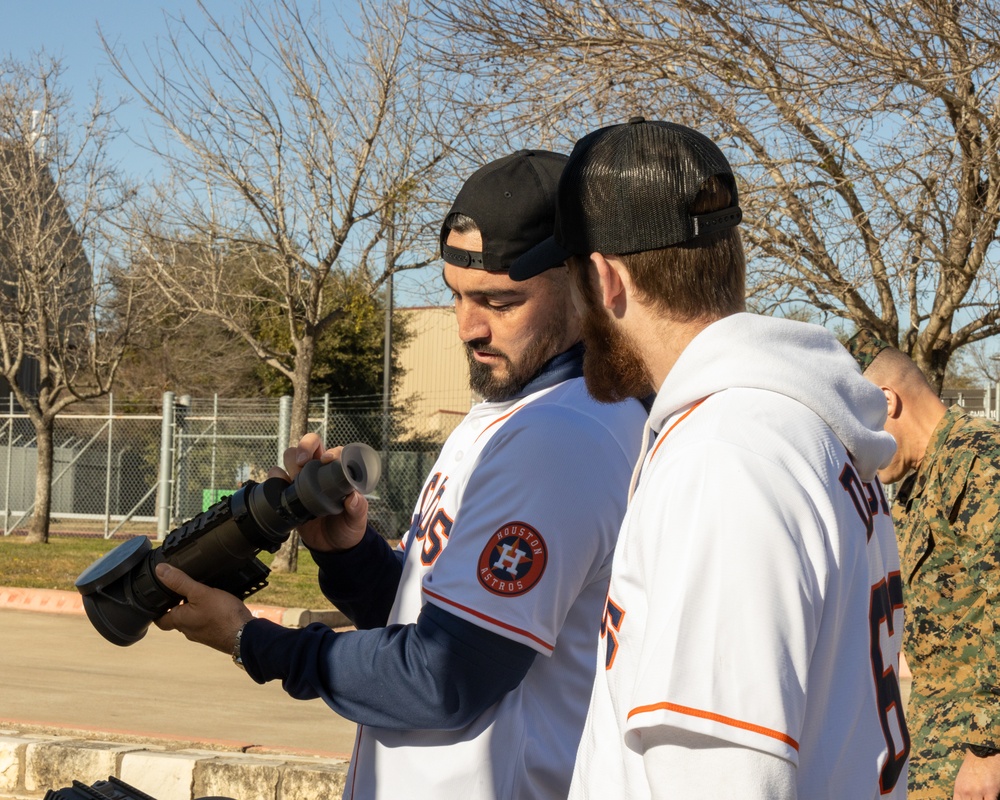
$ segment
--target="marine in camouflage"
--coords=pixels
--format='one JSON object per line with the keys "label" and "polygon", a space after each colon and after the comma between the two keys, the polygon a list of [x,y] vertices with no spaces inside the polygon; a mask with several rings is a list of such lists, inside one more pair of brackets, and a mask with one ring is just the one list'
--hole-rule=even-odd
{"label": "marine in camouflage", "polygon": [[900,543],[906,614],[904,649],[913,677],[906,721],[911,735],[909,793],[911,800],[951,799],[954,783],[968,744],[1000,750],[1000,647],[1000,423],[967,415],[959,406],[950,408],[936,427],[917,471],[902,481],[892,510]]}

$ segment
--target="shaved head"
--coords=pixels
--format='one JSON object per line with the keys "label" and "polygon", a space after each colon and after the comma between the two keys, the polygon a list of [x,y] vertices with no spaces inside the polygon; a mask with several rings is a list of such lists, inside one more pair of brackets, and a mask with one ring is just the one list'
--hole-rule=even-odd
{"label": "shaved head", "polygon": [[893,436],[897,444],[897,450],[890,463],[879,470],[879,478],[884,483],[895,483],[921,463],[933,431],[947,410],[918,366],[905,354],[893,347],[885,347],[862,373],[868,381],[881,388],[886,397],[888,414],[884,429]]}
{"label": "shaved head", "polygon": [[909,395],[915,392],[926,390],[933,392],[933,389],[923,373],[911,359],[896,348],[888,347],[881,351],[864,372],[864,377],[878,386],[888,386],[901,393]]}

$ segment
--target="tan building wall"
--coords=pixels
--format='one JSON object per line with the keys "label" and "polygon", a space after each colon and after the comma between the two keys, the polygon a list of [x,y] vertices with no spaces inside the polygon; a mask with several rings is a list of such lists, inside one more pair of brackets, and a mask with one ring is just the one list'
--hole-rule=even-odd
{"label": "tan building wall", "polygon": [[401,308],[398,313],[405,314],[413,337],[400,354],[400,362],[406,371],[397,390],[397,396],[407,409],[408,422],[412,431],[419,435],[433,437],[443,441],[466,414],[476,400],[469,386],[468,363],[464,348],[459,338],[457,324],[453,307],[434,307]]}

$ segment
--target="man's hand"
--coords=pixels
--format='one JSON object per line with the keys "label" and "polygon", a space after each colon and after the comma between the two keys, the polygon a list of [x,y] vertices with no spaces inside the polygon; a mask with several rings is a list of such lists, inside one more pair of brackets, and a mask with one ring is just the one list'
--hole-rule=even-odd
{"label": "man's hand", "polygon": [[954,790],[954,800],[996,800],[1000,794],[1000,753],[985,757],[978,757],[967,751],[956,779]]}
{"label": "man's hand", "polygon": [[232,654],[237,633],[247,621],[253,619],[253,615],[242,601],[227,592],[199,583],[177,568],[161,563],[156,566],[156,577],[169,589],[185,598],[186,602],[173,608],[154,623],[162,630],[178,630],[190,640],[203,644],[225,653]]}
{"label": "man's hand", "polygon": [[[344,509],[341,514],[323,517],[304,523],[297,528],[303,542],[312,550],[334,552],[350,549],[361,541],[366,530],[368,505],[366,499],[357,492],[353,492],[344,500]],[[267,476],[293,480],[309,460],[318,459],[324,464],[340,459],[342,446],[325,450],[321,439],[313,432],[302,437],[296,447],[286,449],[283,455],[284,470],[277,467],[270,469]]]}

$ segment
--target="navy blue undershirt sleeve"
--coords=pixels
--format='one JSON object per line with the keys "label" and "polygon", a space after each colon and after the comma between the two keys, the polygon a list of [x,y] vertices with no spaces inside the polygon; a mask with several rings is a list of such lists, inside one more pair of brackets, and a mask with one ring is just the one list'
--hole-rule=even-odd
{"label": "navy blue undershirt sleeve", "polygon": [[369,525],[361,542],[346,551],[335,553],[310,550],[319,570],[318,582],[323,594],[361,630],[385,626],[395,598],[402,569],[403,552],[392,549],[383,537]]}
{"label": "navy blue undershirt sleeve", "polygon": [[245,626],[240,649],[248,673],[258,684],[280,679],[286,692],[296,699],[323,699],[334,712],[357,723],[390,729],[455,730],[466,726],[522,681],[537,653],[529,647],[472,624],[430,604],[425,604],[415,624],[395,625],[375,630],[336,632],[318,622],[303,629],[288,629],[264,619],[252,620]]}

